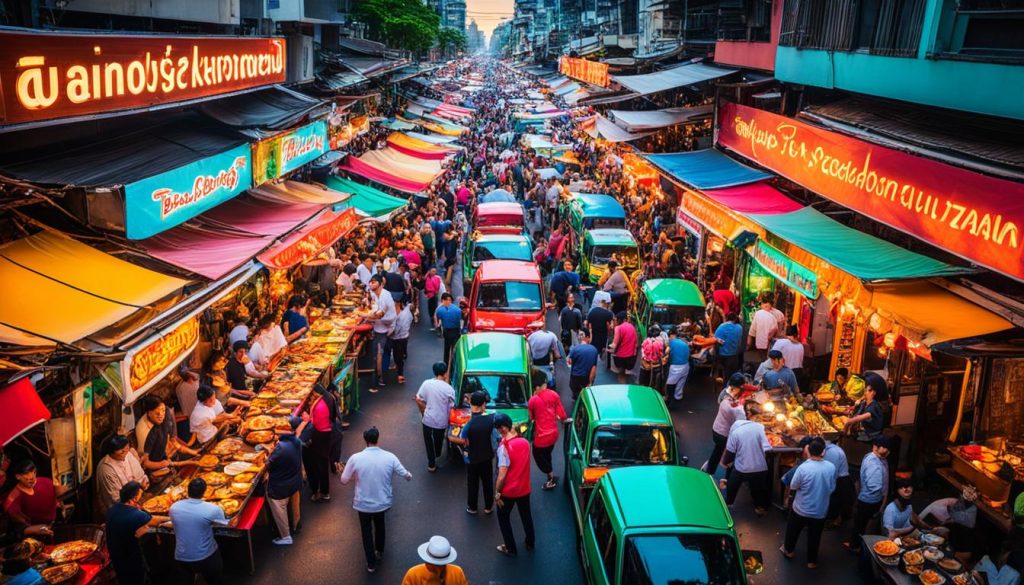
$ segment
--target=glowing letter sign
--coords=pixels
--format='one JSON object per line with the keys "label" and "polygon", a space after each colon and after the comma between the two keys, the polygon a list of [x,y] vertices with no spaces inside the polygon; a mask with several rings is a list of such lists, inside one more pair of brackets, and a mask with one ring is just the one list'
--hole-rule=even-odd
{"label": "glowing letter sign", "polygon": [[587,60],[563,56],[560,58],[559,71],[564,75],[594,85],[605,87],[609,86],[609,68],[608,64]]}

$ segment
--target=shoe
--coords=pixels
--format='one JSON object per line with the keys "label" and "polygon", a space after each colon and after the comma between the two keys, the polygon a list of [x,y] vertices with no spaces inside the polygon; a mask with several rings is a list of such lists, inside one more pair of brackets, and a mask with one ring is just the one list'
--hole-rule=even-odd
{"label": "shoe", "polygon": [[428,466],[427,468],[428,472],[429,472],[433,473],[437,471],[437,467],[435,466]]}
{"label": "shoe", "polygon": [[790,559],[794,558],[795,557],[795,553],[789,552],[786,551],[784,546],[780,546],[779,551],[783,554],[785,558]]}
{"label": "shoe", "polygon": [[468,514],[475,515],[479,512],[475,509],[467,507],[466,511]]}
{"label": "shoe", "polygon": [[386,386],[386,382],[382,379],[380,379],[379,381],[378,379],[377,385],[382,388]]}
{"label": "shoe", "polygon": [[397,380],[399,384],[404,384],[406,380],[404,376],[398,376]]}
{"label": "shoe", "polygon": [[320,494],[318,493],[313,493],[311,496],[311,501],[316,502],[320,499]]}
{"label": "shoe", "polygon": [[761,517],[765,516],[768,512],[766,508],[756,507],[755,506],[754,511],[757,516]]}
{"label": "shoe", "polygon": [[557,479],[555,478],[551,478],[544,484],[542,489],[546,490],[550,490],[555,488],[557,484]]}
{"label": "shoe", "polygon": [[516,553],[508,550],[506,546],[504,544],[496,546],[496,550],[500,553],[509,557],[515,557]]}
{"label": "shoe", "polygon": [[328,494],[324,495],[321,495],[319,501],[323,502],[327,502],[331,501],[331,496]]}
{"label": "shoe", "polygon": [[491,508],[485,508],[484,511],[485,514],[489,515],[493,513],[493,507]]}
{"label": "shoe", "polygon": [[367,565],[367,572],[372,574],[376,572],[376,567]]}
{"label": "shoe", "polygon": [[369,392],[375,394],[379,392],[379,388],[373,385],[371,385],[368,389]]}
{"label": "shoe", "polygon": [[286,537],[273,539],[273,544],[278,545],[289,545],[293,544],[293,540],[291,536]]}

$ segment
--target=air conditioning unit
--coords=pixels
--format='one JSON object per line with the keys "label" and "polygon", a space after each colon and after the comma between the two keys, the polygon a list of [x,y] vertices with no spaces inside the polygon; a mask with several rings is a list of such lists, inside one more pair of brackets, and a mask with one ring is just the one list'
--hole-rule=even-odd
{"label": "air conditioning unit", "polygon": [[315,54],[313,37],[299,34],[289,36],[287,40],[288,63],[287,70],[287,78],[289,83],[312,81],[314,77]]}

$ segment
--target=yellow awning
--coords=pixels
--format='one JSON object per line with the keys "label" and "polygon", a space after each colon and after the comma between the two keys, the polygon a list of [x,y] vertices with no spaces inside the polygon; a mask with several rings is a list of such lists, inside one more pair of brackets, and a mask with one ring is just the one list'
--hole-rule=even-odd
{"label": "yellow awning", "polygon": [[870,307],[882,318],[902,327],[904,336],[930,346],[947,341],[984,335],[1013,328],[1013,323],[936,285],[923,281],[914,282],[874,285],[870,287]]}
{"label": "yellow awning", "polygon": [[5,284],[0,293],[0,341],[24,345],[28,335],[70,344],[119,321],[182,288],[188,282],[131,264],[57,233],[44,231],[35,235],[0,246],[0,281]]}

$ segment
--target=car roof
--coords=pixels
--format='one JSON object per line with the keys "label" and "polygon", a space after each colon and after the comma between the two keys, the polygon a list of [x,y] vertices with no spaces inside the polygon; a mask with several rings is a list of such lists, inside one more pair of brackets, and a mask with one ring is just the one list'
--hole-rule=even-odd
{"label": "car roof", "polygon": [[731,530],[734,524],[715,481],[710,475],[696,469],[672,465],[644,465],[612,469],[602,477],[601,481],[610,498],[621,512],[625,529],[677,527],[697,527],[715,530]]}
{"label": "car roof", "polygon": [[594,420],[603,423],[621,423],[634,424],[647,423],[671,425],[671,419],[662,397],[651,387],[629,384],[607,384],[587,387],[584,391],[584,399],[590,408]]}
{"label": "car roof", "polygon": [[646,279],[642,286],[642,290],[652,304],[659,305],[682,306],[705,306],[705,301],[697,285],[689,280],[673,278]]}
{"label": "car roof", "polygon": [[600,228],[586,230],[585,237],[596,244],[630,244],[635,246],[638,244],[630,231],[622,228]]}
{"label": "car roof", "polygon": [[619,201],[610,195],[604,194],[573,193],[573,197],[579,202],[582,211],[585,216],[595,216],[621,218],[625,218],[625,212],[623,207]]}
{"label": "car roof", "polygon": [[487,233],[481,233],[478,235],[474,235],[473,240],[475,244],[483,244],[491,242],[524,242],[533,246],[529,238],[521,233],[513,234]]}
{"label": "car roof", "polygon": [[471,372],[486,372],[528,374],[527,358],[528,352],[526,341],[523,336],[511,333],[493,332],[480,332],[463,335],[459,339],[455,351],[463,357],[464,371]]}
{"label": "car roof", "polygon": [[489,260],[482,262],[477,272],[481,281],[516,280],[516,281],[539,282],[541,278],[537,265],[533,262],[510,260]]}
{"label": "car roof", "polygon": [[523,214],[523,208],[519,203],[507,202],[488,202],[486,203],[479,203],[477,207],[477,215],[496,214]]}

